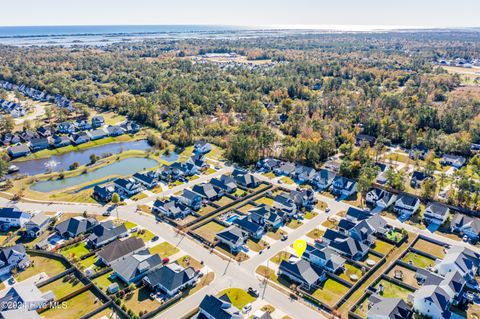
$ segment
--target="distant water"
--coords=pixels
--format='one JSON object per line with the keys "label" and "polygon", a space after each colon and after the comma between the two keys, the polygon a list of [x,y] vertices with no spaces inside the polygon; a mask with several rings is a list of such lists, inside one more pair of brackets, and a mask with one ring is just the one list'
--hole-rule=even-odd
{"label": "distant water", "polygon": [[145,25],[115,25],[111,26],[29,26],[7,27],[0,27],[0,44],[25,46],[30,45],[103,45],[114,42],[135,40],[148,38],[173,37],[178,38],[196,36],[219,36],[226,34],[234,33],[243,30],[249,30],[252,28],[246,27],[222,26],[194,25],[153,25],[149,26]]}

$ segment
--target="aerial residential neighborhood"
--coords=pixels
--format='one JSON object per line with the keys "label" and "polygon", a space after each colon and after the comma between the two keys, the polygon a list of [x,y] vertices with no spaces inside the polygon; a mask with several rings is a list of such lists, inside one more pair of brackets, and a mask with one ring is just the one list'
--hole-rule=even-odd
{"label": "aerial residential neighborhood", "polygon": [[3,2],[0,23],[0,319],[480,319],[480,30],[478,15],[480,4],[472,0],[444,1],[251,1],[92,1],[24,0]]}

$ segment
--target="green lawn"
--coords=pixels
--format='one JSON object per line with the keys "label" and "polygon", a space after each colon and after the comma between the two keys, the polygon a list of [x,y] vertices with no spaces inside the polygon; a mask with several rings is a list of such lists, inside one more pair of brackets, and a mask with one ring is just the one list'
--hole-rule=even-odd
{"label": "green lawn", "polygon": [[306,212],[304,216],[306,220],[307,219],[308,220],[313,218],[317,216],[318,214],[318,213],[311,211],[307,211],[309,212]]}
{"label": "green lawn", "polygon": [[414,265],[420,268],[425,268],[428,266],[433,266],[435,262],[434,260],[424,256],[411,252],[409,252],[403,259],[404,262],[409,263],[411,262]]}
{"label": "green lawn", "polygon": [[61,254],[70,259],[74,258],[78,258],[88,253],[89,253],[89,251],[87,247],[85,242],[80,242],[82,243],[76,243],[59,251]]}
{"label": "green lawn", "polygon": [[388,254],[394,247],[393,245],[381,240],[377,239],[375,242],[374,250],[384,255]]}
{"label": "green lawn", "polygon": [[67,269],[61,261],[51,258],[47,258],[39,256],[29,256],[32,263],[27,269],[18,273],[16,277],[17,281],[21,281],[26,279],[34,275],[44,272],[50,277],[59,274]]}
{"label": "green lawn", "polygon": [[295,184],[294,179],[293,181],[290,177],[284,176],[279,179],[283,182],[283,183],[288,184],[290,185]]}
{"label": "green lawn", "polygon": [[56,319],[75,318],[79,318],[83,316],[97,308],[101,306],[101,302],[97,300],[95,295],[89,290],[88,290],[66,301],[65,307],[61,307],[53,308],[41,313],[41,317],[47,319]]}
{"label": "green lawn", "polygon": [[378,288],[381,285],[383,285],[384,289],[383,293],[380,293],[380,295],[386,298],[401,298],[405,300],[403,301],[407,301],[408,295],[412,293],[413,292],[400,286],[396,284],[386,280],[382,280],[374,287]]}
{"label": "green lawn", "polygon": [[237,188],[235,192],[232,195],[238,198],[241,197],[242,197],[248,194],[248,192],[239,188]]}
{"label": "green lawn", "polygon": [[227,295],[231,301],[233,306],[241,310],[246,304],[254,302],[256,298],[247,293],[245,290],[238,288],[231,288],[221,291],[218,295],[218,296]]}
{"label": "green lawn", "polygon": [[273,206],[273,204],[274,200],[272,198],[266,197],[262,197],[254,201],[256,202],[256,203],[260,205],[261,204],[265,204],[269,206]]}
{"label": "green lawn", "polygon": [[132,233],[132,237],[133,236],[140,238],[145,242],[147,242],[151,240],[155,235],[150,231],[146,229],[141,229],[136,232]]}
{"label": "green lawn", "polygon": [[113,283],[118,283],[121,290],[122,289],[127,286],[121,280],[117,278],[115,279],[111,279],[109,278],[113,271],[111,271],[98,277],[94,279],[92,279],[92,282],[98,287],[104,291]]}
{"label": "green lawn", "polygon": [[69,276],[67,275],[46,285],[38,289],[43,292],[52,291],[54,294],[56,300],[60,299],[77,290],[85,286],[74,276]]}
{"label": "green lawn", "polygon": [[296,229],[303,225],[303,223],[301,221],[297,220],[291,220],[286,226],[292,229]]}
{"label": "green lawn", "polygon": [[323,286],[312,293],[312,296],[330,306],[332,306],[340,300],[346,293],[349,289],[348,287],[333,279],[329,278],[325,282]]}
{"label": "green lawn", "polygon": [[386,234],[386,237],[390,240],[396,241],[396,242],[400,241],[403,237],[403,235],[398,231],[391,231]]}
{"label": "green lawn", "polygon": [[143,287],[139,289],[136,289],[122,300],[122,304],[123,303],[136,314],[138,315],[141,311],[145,311],[150,312],[160,306],[160,303],[156,300],[151,300],[149,296],[151,292],[147,287]]}
{"label": "green lawn", "polygon": [[[355,266],[352,264],[346,263],[344,267],[346,269],[345,270],[339,277],[349,282],[353,283],[357,281],[363,276],[362,271],[361,269],[356,266]],[[350,278],[351,275],[356,275],[358,279],[355,281]]]}
{"label": "green lawn", "polygon": [[180,250],[168,242],[165,241],[157,245],[150,248],[149,249],[149,250],[152,255],[157,254],[159,254],[161,258],[169,257],[170,256],[175,254],[179,252]]}

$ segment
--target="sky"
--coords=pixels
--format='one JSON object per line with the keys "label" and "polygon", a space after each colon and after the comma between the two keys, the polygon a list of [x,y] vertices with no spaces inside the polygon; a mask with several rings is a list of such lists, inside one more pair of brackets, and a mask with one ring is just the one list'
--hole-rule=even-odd
{"label": "sky", "polygon": [[26,0],[2,0],[1,5],[0,26],[81,25],[142,25],[185,24],[228,25],[253,26],[305,26],[314,28],[318,26],[339,26],[343,25],[405,27],[480,27],[480,0],[319,0],[168,0]]}

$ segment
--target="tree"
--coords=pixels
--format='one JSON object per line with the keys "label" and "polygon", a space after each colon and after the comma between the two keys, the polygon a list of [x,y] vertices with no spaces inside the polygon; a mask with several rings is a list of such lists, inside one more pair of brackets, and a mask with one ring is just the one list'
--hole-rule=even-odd
{"label": "tree", "polygon": [[429,200],[433,199],[434,196],[436,191],[437,185],[436,181],[433,179],[428,178],[423,184],[422,187],[422,197]]}
{"label": "tree", "polygon": [[357,183],[357,189],[361,196],[361,204],[363,208],[363,201],[366,196],[367,193],[371,187],[376,176],[378,171],[378,169],[374,167],[369,166],[365,166],[361,168],[359,177]]}
{"label": "tree", "polygon": [[0,158],[0,178],[4,177],[8,172],[8,168],[9,164],[4,159]]}
{"label": "tree", "polygon": [[114,204],[116,211],[117,220],[119,219],[118,212],[118,205],[120,202],[120,195],[119,197],[118,193],[114,193],[112,196],[111,202]]}

